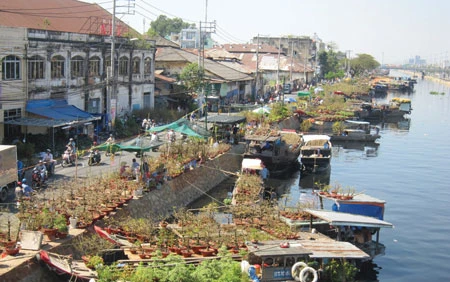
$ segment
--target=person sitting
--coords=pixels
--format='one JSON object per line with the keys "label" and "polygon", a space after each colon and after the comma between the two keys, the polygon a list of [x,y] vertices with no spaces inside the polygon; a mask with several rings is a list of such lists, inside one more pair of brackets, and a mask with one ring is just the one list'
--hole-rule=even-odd
{"label": "person sitting", "polygon": [[[35,168],[35,170],[37,170],[40,174],[42,182],[46,180],[47,170],[45,165],[44,164],[42,160],[40,160],[38,164]],[[23,185],[23,180],[22,183]]]}
{"label": "person sitting", "polygon": [[76,146],[75,142],[73,138],[70,138],[68,143],[67,146],[68,146],[70,145],[73,151],[73,153],[76,153]]}
{"label": "person sitting", "polygon": [[31,197],[31,196],[34,191],[30,186],[26,184],[27,180],[25,178],[23,179],[22,180],[23,196],[27,197]]}
{"label": "person sitting", "polygon": [[115,142],[115,140],[112,134],[111,133],[109,137],[105,142],[105,143],[112,144],[116,143]]}
{"label": "person sitting", "polygon": [[263,146],[262,149],[262,151],[267,150],[271,150],[272,148],[271,144],[267,141],[266,141]]}
{"label": "person sitting", "polygon": [[324,149],[329,149],[329,145],[328,141],[326,141],[323,146]]}
{"label": "person sitting", "polygon": [[53,156],[50,149],[48,149],[47,148],[46,153],[43,158],[43,162],[45,163],[46,168],[48,172],[53,174],[54,172],[54,163]]}

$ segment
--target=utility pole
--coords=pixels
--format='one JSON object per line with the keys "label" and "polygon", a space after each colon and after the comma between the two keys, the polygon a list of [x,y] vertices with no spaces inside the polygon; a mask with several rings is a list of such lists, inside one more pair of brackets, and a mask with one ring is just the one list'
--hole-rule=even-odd
{"label": "utility pole", "polygon": [[293,46],[294,41],[292,39],[291,44],[291,52],[290,67],[290,83],[292,83],[292,75],[293,59],[294,51]]}
{"label": "utility pole", "polygon": [[[118,104],[118,98],[116,86],[117,86],[116,81],[116,59],[115,52],[116,54],[115,45],[116,21],[116,8],[127,8],[126,12],[122,12],[119,14],[130,14],[128,15],[134,14],[134,5],[134,1],[128,1],[128,4],[125,6],[116,6],[116,2],[117,0],[113,0],[113,9],[111,23],[111,74],[110,79],[111,83],[110,92],[107,98],[106,104],[107,110],[107,115],[109,115],[109,120],[113,128],[115,125],[115,120],[117,112]],[[108,129],[112,131],[112,128]]]}
{"label": "utility pole", "polygon": [[205,128],[207,131],[207,118],[208,104],[207,97],[208,91],[205,91],[204,86],[204,60],[205,54],[204,45],[206,38],[206,34],[209,33],[215,33],[216,24],[216,20],[212,22],[203,22],[205,23],[200,22],[200,36],[199,63],[199,67],[201,71],[202,87],[202,98],[204,95],[206,104],[205,109]]}
{"label": "utility pole", "polygon": [[278,89],[279,82],[279,78],[280,66],[280,61],[281,45],[281,35],[279,38],[278,52],[277,69],[277,81],[276,85]]}
{"label": "utility pole", "polygon": [[254,99],[256,102],[256,96],[258,92],[259,88],[259,81],[258,77],[259,67],[259,32],[257,36],[256,49],[256,64],[255,81],[255,94]]}
{"label": "utility pole", "polygon": [[[115,126],[115,119],[117,108],[116,84],[115,77],[115,32],[116,16],[115,18],[116,12],[116,0],[113,0],[113,7],[111,33],[111,75],[110,80],[111,78],[110,96],[107,102],[109,105],[108,109],[109,109],[108,113],[110,116],[110,121],[113,128]],[[112,128],[109,128],[109,130],[112,130]]]}
{"label": "utility pole", "polygon": [[304,62],[304,73],[305,85],[307,82],[306,68],[306,64],[308,56],[308,51],[307,46],[305,43],[305,47]]}

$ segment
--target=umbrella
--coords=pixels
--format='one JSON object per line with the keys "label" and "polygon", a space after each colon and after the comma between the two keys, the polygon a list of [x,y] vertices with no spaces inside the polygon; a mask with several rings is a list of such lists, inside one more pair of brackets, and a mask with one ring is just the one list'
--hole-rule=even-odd
{"label": "umbrella", "polygon": [[296,102],[296,99],[292,97],[285,97],[284,100],[284,102],[288,102],[289,103],[294,102],[292,103]]}
{"label": "umbrella", "polygon": [[270,112],[270,108],[269,108],[265,106],[264,107],[260,107],[252,111],[252,112],[260,114],[269,114]]}

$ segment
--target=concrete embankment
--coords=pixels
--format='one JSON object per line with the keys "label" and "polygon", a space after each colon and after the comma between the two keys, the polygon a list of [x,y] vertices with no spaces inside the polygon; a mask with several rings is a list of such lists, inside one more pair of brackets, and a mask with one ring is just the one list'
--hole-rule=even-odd
{"label": "concrete embankment", "polygon": [[[164,183],[160,188],[144,194],[140,198],[131,200],[123,209],[117,211],[114,217],[124,215],[128,215],[135,218],[154,216],[156,221],[172,212],[177,208],[186,206],[197,199],[228,178],[229,176],[228,172],[234,173],[240,169],[243,156],[244,144],[234,145],[230,151],[212,160],[206,161],[204,165],[200,166]],[[8,256],[0,260],[0,281],[20,281],[25,282],[48,281],[47,273],[42,271],[42,265],[41,267],[35,258],[38,251],[33,251],[23,250],[15,257]],[[43,248],[49,251],[64,255],[68,255],[74,253],[71,242],[75,237],[83,233],[86,230],[78,229],[74,229],[70,231],[70,237],[64,240],[52,242],[44,242]]]}

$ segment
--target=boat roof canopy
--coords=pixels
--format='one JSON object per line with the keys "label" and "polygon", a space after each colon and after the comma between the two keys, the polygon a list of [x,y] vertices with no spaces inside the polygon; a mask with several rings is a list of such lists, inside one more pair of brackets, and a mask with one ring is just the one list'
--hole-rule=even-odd
{"label": "boat roof canopy", "polygon": [[314,216],[326,221],[331,225],[336,226],[355,226],[371,228],[393,228],[393,224],[382,220],[377,219],[373,217],[366,216],[347,213],[321,210],[305,209],[302,210]]}
{"label": "boat roof canopy", "polygon": [[257,141],[261,142],[264,141],[273,142],[280,138],[280,136],[272,136],[254,135],[245,135],[244,139],[252,141]]}
{"label": "boat roof canopy", "polygon": [[345,121],[345,122],[353,124],[362,125],[370,125],[370,122],[364,121],[347,120],[345,120]]}
{"label": "boat roof canopy", "polygon": [[329,141],[330,140],[330,136],[326,135],[303,135],[302,137],[305,143],[315,140],[325,140]]}
{"label": "boat roof canopy", "polygon": [[244,158],[242,162],[242,169],[248,169],[257,170],[261,170],[263,165],[263,161],[262,163],[261,159],[256,158],[254,159],[249,158]]}
{"label": "boat roof canopy", "polygon": [[[349,242],[321,240],[303,240],[287,241],[276,240],[272,241],[265,241],[261,242],[257,245],[249,245],[249,252],[259,257],[294,256],[300,256],[304,255],[313,258],[334,258],[357,259],[365,259],[370,257],[369,255]],[[279,244],[289,242],[289,247],[283,249]]]}

